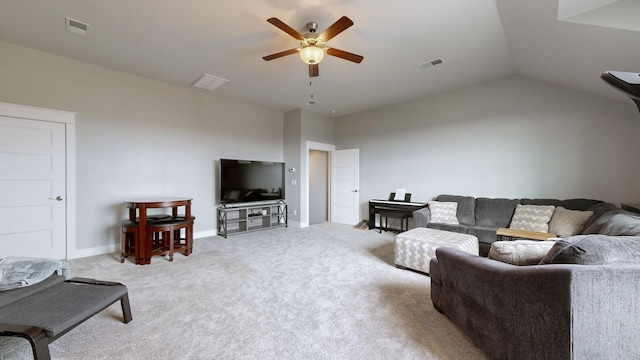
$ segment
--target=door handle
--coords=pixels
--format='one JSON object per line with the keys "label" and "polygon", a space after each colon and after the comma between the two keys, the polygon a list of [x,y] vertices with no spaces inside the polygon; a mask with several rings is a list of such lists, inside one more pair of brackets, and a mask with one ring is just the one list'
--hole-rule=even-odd
{"label": "door handle", "polygon": [[58,196],[54,198],[49,197],[51,198],[47,198],[50,200],[62,201],[63,199],[63,197],[62,196]]}
{"label": "door handle", "polygon": [[356,192],[357,194],[358,190],[356,189],[354,190],[352,190],[352,192]]}

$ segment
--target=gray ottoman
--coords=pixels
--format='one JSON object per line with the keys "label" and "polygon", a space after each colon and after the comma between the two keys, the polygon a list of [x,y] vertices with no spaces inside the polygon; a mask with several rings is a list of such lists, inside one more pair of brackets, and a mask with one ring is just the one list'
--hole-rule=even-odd
{"label": "gray ottoman", "polygon": [[479,255],[479,248],[478,239],[472,235],[427,228],[419,227],[399,234],[395,236],[394,255],[394,262],[397,267],[411,269],[428,274],[431,259],[435,257],[435,250],[441,246],[456,248],[475,255]]}

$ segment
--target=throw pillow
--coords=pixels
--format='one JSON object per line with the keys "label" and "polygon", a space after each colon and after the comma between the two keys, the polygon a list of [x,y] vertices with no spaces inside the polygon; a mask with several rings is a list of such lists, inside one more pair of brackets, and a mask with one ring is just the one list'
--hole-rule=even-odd
{"label": "throw pillow", "polygon": [[449,202],[429,201],[428,206],[431,214],[431,218],[430,222],[434,223],[449,224],[459,224],[457,217],[457,202]]}
{"label": "throw pillow", "polygon": [[577,235],[569,238],[559,239],[541,261],[540,264],[571,264],[594,265],[617,264],[640,264],[640,241],[637,237],[629,236],[610,236],[594,234],[592,235]]}
{"label": "throw pillow", "polygon": [[513,229],[537,232],[542,232],[547,233],[549,230],[549,224],[555,208],[553,205],[526,205],[518,204],[513,215],[509,228]]}
{"label": "throw pillow", "polygon": [[584,229],[583,234],[600,234],[614,236],[640,236],[640,215],[621,209],[615,209],[606,212]]}
{"label": "throw pillow", "polygon": [[513,241],[497,241],[491,244],[491,248],[488,254],[488,258],[499,261],[515,265],[535,265],[539,263],[554,245],[555,241],[518,240],[517,240]]}
{"label": "throw pillow", "polygon": [[569,237],[578,234],[585,222],[593,215],[593,211],[586,211],[568,210],[561,206],[556,207],[550,222],[549,225],[550,232],[557,234],[560,237]]}

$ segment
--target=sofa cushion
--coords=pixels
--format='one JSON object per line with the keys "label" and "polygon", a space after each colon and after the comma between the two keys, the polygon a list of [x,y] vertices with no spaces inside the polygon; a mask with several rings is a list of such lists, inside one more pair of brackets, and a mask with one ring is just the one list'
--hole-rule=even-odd
{"label": "sofa cushion", "polygon": [[517,240],[513,241],[497,241],[492,244],[487,258],[515,265],[534,265],[539,263],[554,245],[555,241],[518,240]]}
{"label": "sofa cushion", "polygon": [[459,224],[458,220],[456,216],[458,203],[454,202],[429,201],[428,205],[431,216],[431,223],[450,224]]}
{"label": "sofa cushion", "polygon": [[603,204],[605,202],[598,200],[576,198],[578,199],[569,199],[560,201],[556,206],[561,206],[567,209],[574,210],[586,211],[599,204]]}
{"label": "sofa cushion", "polygon": [[467,231],[468,233],[477,237],[480,243],[490,244],[496,241],[497,237],[496,232],[497,228],[492,226],[476,226],[468,229]]}
{"label": "sofa cushion", "polygon": [[457,211],[457,218],[459,223],[464,225],[471,226],[475,226],[475,198],[469,196],[447,195],[439,195],[436,200],[443,202],[455,202],[458,204]]}
{"label": "sofa cushion", "polygon": [[555,207],[552,205],[524,205],[518,204],[515,209],[509,228],[513,229],[538,232],[543,232],[545,233],[549,231],[549,222],[554,212]]}
{"label": "sofa cushion", "polygon": [[566,237],[575,235],[579,233],[584,223],[593,215],[592,211],[569,210],[561,206],[555,207],[555,209],[549,225],[549,231],[556,234],[559,237]]}
{"label": "sofa cushion", "polygon": [[429,223],[426,227],[429,228],[433,229],[449,231],[454,232],[466,234],[468,230],[468,227],[464,225],[454,224]]}
{"label": "sofa cushion", "polygon": [[640,215],[618,208],[606,212],[589,225],[589,227],[584,229],[583,234],[600,234],[614,236],[640,236]]}
{"label": "sofa cushion", "polygon": [[490,198],[477,198],[475,212],[476,219],[475,224],[481,226],[489,226],[497,228],[504,227],[508,227],[514,212],[516,206],[520,201],[516,199]]}
{"label": "sofa cushion", "polygon": [[520,199],[520,204],[525,205],[549,205],[558,206],[561,204],[561,200],[555,199],[534,199],[522,198],[524,199]]}
{"label": "sofa cushion", "polygon": [[551,249],[539,264],[572,264],[593,265],[616,264],[640,264],[640,236],[610,236],[596,234],[592,235],[579,235],[557,240]]}

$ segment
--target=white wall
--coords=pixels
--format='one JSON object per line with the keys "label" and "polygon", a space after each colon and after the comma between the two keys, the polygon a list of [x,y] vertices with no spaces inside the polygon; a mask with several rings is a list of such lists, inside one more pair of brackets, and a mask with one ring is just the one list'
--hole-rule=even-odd
{"label": "white wall", "polygon": [[600,199],[615,202],[640,202],[640,168],[638,160],[640,153],[640,116],[634,104],[622,95],[619,102],[606,99],[517,76],[512,76],[466,88],[339,118],[336,122],[336,144],[338,148],[360,147],[361,212],[366,215],[367,200],[374,198],[385,198],[397,188],[407,188],[415,200],[427,201],[441,193],[478,196],[519,198],[529,197],[570,198],[579,197]]}
{"label": "white wall", "polygon": [[196,236],[216,234],[216,161],[221,158],[237,158],[261,160],[283,161],[283,114],[265,108],[222,99],[211,94],[154,81],[6,43],[0,41],[0,101],[77,112],[77,249],[70,249],[71,257],[84,256],[114,251],[119,247],[119,220],[126,216],[122,201],[128,198],[151,196],[193,196],[193,212],[196,216],[195,227]]}

